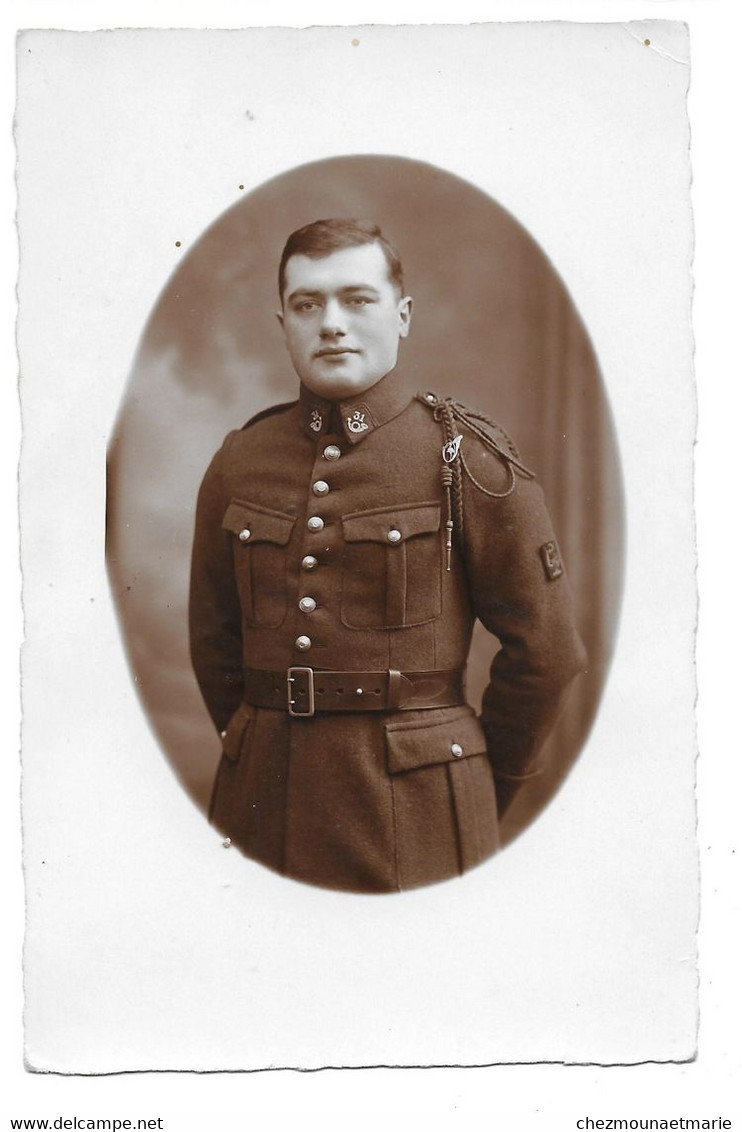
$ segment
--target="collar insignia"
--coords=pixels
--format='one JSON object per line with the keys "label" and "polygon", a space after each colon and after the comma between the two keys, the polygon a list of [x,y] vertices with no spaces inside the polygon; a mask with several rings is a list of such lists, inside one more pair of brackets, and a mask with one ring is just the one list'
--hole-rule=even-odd
{"label": "collar insignia", "polygon": [[368,430],[369,426],[365,418],[365,413],[359,410],[355,410],[347,419],[347,426],[350,432],[355,434],[359,434]]}

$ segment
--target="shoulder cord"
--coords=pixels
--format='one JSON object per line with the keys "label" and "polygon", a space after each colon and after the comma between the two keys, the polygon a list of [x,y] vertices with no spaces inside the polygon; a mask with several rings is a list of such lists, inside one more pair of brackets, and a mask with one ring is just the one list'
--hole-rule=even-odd
{"label": "shoulder cord", "polygon": [[[461,464],[457,456],[450,462],[444,461],[441,470],[441,482],[445,492],[447,509],[446,528],[446,571],[451,572],[452,534],[455,525],[457,537],[462,548],[464,547],[464,515],[461,470]],[[447,401],[438,402],[434,410],[434,418],[443,424],[445,442],[444,449],[448,444],[453,443],[456,431],[451,403]]]}
{"label": "shoulder cord", "polygon": [[[484,414],[470,409],[455,400],[450,400],[452,415],[464,424],[492,451],[504,458],[511,470],[514,466],[526,479],[534,479],[536,475],[521,462],[514,444],[501,427],[493,420]],[[481,420],[503,435],[506,447],[502,447],[492,436],[477,423]],[[485,489],[470,475],[471,480],[486,494],[501,497],[496,493],[489,492]],[[512,483],[507,491],[500,494],[507,495],[513,491]]]}
{"label": "shoulder cord", "polygon": [[481,492],[491,498],[506,498],[515,490],[515,467],[526,478],[533,479],[534,475],[517,457],[515,447],[504,432],[507,450],[501,447],[494,439],[478,422],[483,421],[499,432],[503,431],[495,422],[485,415],[469,409],[455,400],[449,398],[435,402],[433,417],[443,425],[445,441],[444,450],[456,440],[456,421],[464,425],[504,462],[510,480],[504,492],[493,492],[483,486],[470,470],[460,446],[454,449],[455,454],[449,462],[445,458],[441,471],[441,482],[445,492],[447,512],[446,527],[446,570],[450,571],[452,544],[452,533],[455,528],[460,545],[464,548],[464,507],[462,485],[462,468],[473,485]]}

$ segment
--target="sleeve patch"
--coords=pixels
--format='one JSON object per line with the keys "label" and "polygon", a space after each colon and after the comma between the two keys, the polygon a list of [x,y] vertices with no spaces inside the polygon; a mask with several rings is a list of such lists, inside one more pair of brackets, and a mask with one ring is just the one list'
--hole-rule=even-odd
{"label": "sleeve patch", "polygon": [[564,569],[557,543],[554,539],[541,545],[539,552],[542,560],[547,580],[552,581],[557,579],[564,573]]}

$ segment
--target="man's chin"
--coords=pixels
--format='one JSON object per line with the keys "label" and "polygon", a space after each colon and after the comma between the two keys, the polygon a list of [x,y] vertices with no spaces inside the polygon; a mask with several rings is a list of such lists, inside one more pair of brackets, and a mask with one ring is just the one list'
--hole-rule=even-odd
{"label": "man's chin", "polygon": [[344,400],[358,396],[369,389],[379,381],[383,375],[377,377],[353,372],[352,367],[340,366],[335,363],[329,372],[323,367],[320,372],[314,372],[303,379],[306,386],[319,397],[330,400]]}

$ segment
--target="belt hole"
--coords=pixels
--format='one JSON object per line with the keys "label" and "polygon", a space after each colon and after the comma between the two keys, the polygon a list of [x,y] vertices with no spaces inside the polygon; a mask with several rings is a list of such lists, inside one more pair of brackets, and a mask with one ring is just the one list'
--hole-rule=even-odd
{"label": "belt hole", "polygon": [[319,687],[321,688],[316,689],[316,694],[320,695],[324,695],[325,694],[325,690],[323,687]]}
{"label": "belt hole", "polygon": [[376,695],[380,695],[381,693],[381,689],[379,688],[375,688],[374,690],[374,694]]}
{"label": "belt hole", "polygon": [[344,688],[341,687],[336,689],[336,695],[340,695],[344,694]]}

